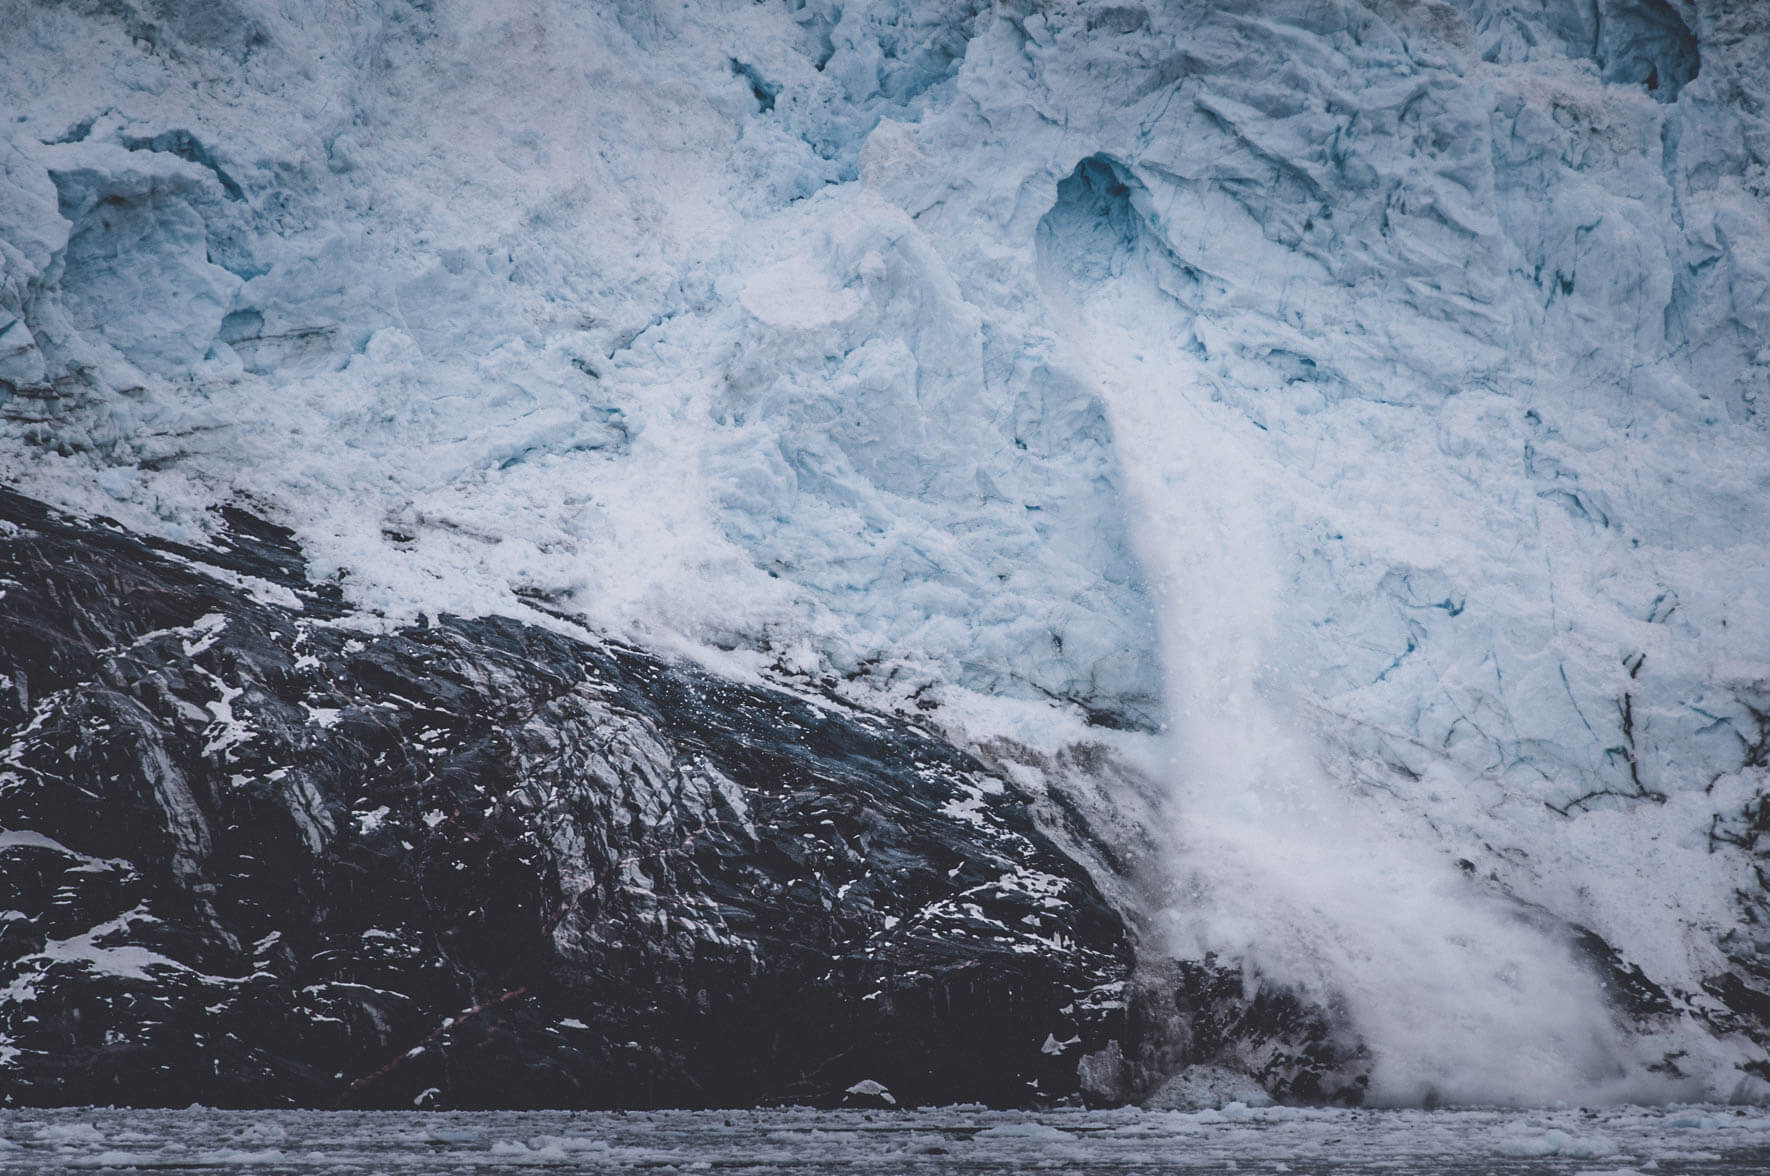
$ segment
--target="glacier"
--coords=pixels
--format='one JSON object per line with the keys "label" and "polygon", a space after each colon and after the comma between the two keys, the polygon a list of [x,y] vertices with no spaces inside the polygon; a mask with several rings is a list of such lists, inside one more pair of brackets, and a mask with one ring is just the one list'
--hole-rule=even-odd
{"label": "glacier", "polygon": [[[1169,956],[1226,958],[1335,1007],[1373,1055],[1371,1099],[1397,1103],[1770,1095],[1770,910],[1762,878],[1770,761],[1770,119],[1770,8],[1724,0],[874,0],[341,3],[252,0],[55,6],[0,3],[0,474],[20,492],[181,543],[212,536],[218,503],[285,523],[361,621],[560,612],[637,644],[775,682],[816,682],[922,714],[968,745],[1102,745],[1161,792],[1145,934]],[[1624,1009],[1616,974],[1650,996]]]}

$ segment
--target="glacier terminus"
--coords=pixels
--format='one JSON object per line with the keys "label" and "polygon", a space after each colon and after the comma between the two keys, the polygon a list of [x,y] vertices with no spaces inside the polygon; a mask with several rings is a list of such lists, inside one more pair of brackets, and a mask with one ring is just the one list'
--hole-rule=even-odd
{"label": "glacier terminus", "polygon": [[495,1107],[1342,1104],[1387,1107],[1770,1101],[1770,3],[1709,0],[0,0],[0,1102],[35,1104]]}

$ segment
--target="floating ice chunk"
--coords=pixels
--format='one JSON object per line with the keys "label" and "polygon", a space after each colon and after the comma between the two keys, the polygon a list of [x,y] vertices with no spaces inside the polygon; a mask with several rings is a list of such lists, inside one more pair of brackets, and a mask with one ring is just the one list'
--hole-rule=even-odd
{"label": "floating ice chunk", "polygon": [[37,1138],[43,1142],[56,1143],[102,1143],[108,1138],[98,1127],[89,1123],[68,1123],[64,1124],[51,1124],[38,1129]]}
{"label": "floating ice chunk", "polygon": [[1036,1121],[1000,1124],[988,1127],[977,1132],[973,1138],[987,1140],[1020,1140],[1073,1143],[1077,1137],[1059,1128]]}
{"label": "floating ice chunk", "polygon": [[1501,1155],[1523,1157],[1565,1156],[1572,1158],[1595,1158],[1614,1154],[1619,1150],[1618,1145],[1608,1137],[1600,1134],[1579,1135],[1559,1128],[1552,1128],[1542,1132],[1520,1132],[1510,1135],[1498,1142],[1495,1149]]}

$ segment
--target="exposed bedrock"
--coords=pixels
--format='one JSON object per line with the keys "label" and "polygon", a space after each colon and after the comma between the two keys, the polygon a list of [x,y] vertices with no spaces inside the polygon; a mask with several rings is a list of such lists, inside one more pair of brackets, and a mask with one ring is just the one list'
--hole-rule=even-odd
{"label": "exposed bedrock", "polygon": [[966,756],[905,723],[729,682],[634,651],[507,620],[443,619],[430,626],[371,636],[295,607],[300,580],[245,579],[235,588],[121,535],[51,522],[9,496],[4,610],[5,720],[13,735],[0,774],[0,857],[12,911],[5,926],[4,1091],[23,1100],[630,1105],[835,1101],[857,1080],[881,1080],[902,1099],[1020,1101],[1074,1089],[1075,1056],[1039,1052],[1046,1035],[1098,1042],[1129,966],[1125,929],[1083,874],[1035,830],[1020,799]]}
{"label": "exposed bedrock", "polygon": [[[642,1106],[839,1102],[856,1082],[882,1082],[900,1102],[1129,1100],[1193,1058],[1186,1041],[1169,1041],[1153,1067],[1136,1038],[1171,1032],[1143,1014],[1132,929],[1083,864],[1123,887],[1137,870],[1072,808],[1049,836],[1006,776],[904,719],[725,679],[557,625],[457,618],[376,634],[337,620],[336,593],[306,583],[299,553],[280,530],[230,510],[218,548],[151,547],[110,525],[74,522],[0,490],[0,908],[0,1100],[44,1103]],[[1342,1057],[1301,1047],[1267,1077],[1308,1097]],[[1211,965],[1193,976],[1220,973],[1243,1001],[1241,972]],[[1249,1026],[1244,1036],[1285,1037],[1277,1022]],[[1297,1022],[1319,1015],[1279,996]],[[1216,997],[1181,994],[1204,1014]]]}

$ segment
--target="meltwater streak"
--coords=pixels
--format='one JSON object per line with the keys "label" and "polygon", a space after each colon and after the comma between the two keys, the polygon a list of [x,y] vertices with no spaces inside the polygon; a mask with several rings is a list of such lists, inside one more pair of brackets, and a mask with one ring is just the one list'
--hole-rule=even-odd
{"label": "meltwater streak", "polygon": [[1563,1101],[1660,1100],[1676,1093],[1628,1062],[1627,1043],[1591,970],[1577,962],[1561,932],[1533,924],[1519,908],[1481,890],[1442,855],[1390,828],[1373,801],[1332,780],[1280,707],[1300,668],[1269,662],[1285,594],[1273,564],[1265,517],[1292,498],[1270,472],[1274,463],[1251,450],[1258,434],[1245,418],[1210,399],[1207,386],[1188,384],[1197,361],[1179,347],[1189,332],[1137,252],[1098,282],[1075,282],[1045,259],[1045,287],[1055,318],[1100,391],[1124,466],[1133,534],[1158,603],[1171,725],[1177,903],[1164,915],[1175,952],[1191,957],[1213,950],[1343,1012],[1375,1061],[1368,1101],[1380,1105],[1432,1103],[1539,1105]]}

